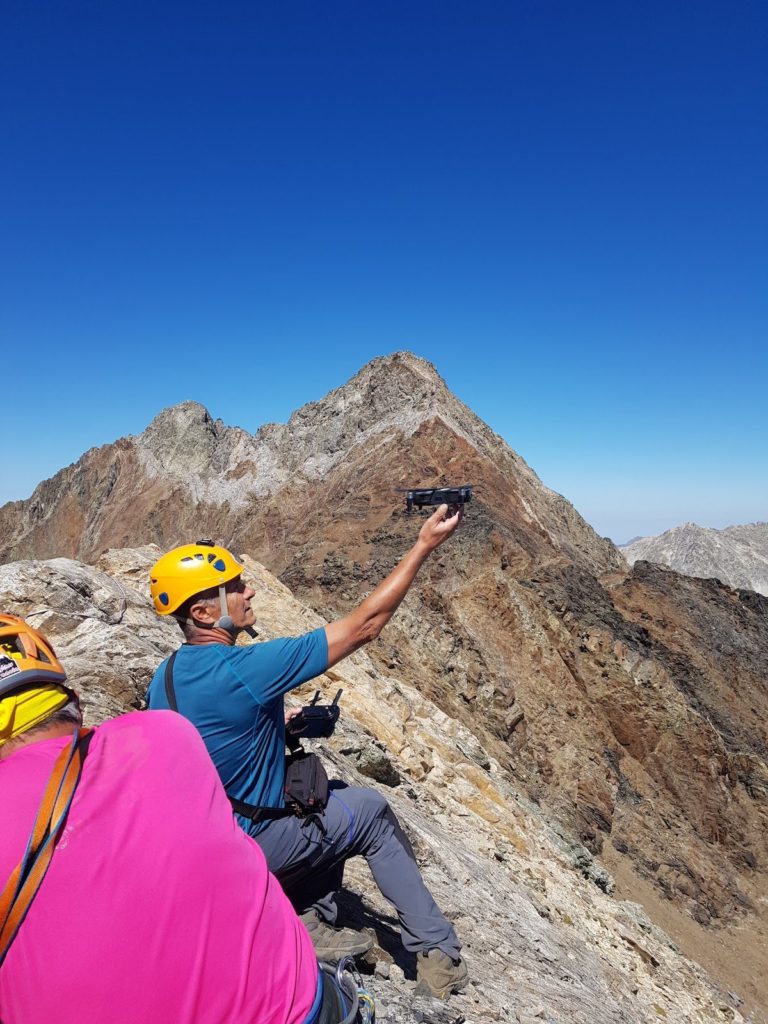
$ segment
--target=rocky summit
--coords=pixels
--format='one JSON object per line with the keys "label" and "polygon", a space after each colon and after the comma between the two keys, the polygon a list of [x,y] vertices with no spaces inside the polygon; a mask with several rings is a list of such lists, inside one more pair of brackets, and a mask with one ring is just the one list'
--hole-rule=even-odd
{"label": "rocky summit", "polygon": [[749,589],[768,596],[768,523],[757,523],[728,527],[719,530],[701,527],[693,523],[687,523],[654,537],[638,538],[619,548],[630,565],[643,560],[668,566],[683,574],[704,578],[715,578],[731,587]]}
{"label": "rocky summit", "polygon": [[[327,754],[342,773],[365,772],[385,787],[413,834],[430,879],[483,963],[478,982],[456,1011],[468,1020],[620,1021],[765,1019],[768,997],[764,974],[768,898],[768,598],[639,560],[631,568],[611,542],[597,535],[565,499],[544,487],[530,467],[448,390],[431,364],[403,353],[372,361],[343,387],[253,435],[215,420],[194,402],[163,411],[143,434],[94,450],[38,487],[30,499],[0,508],[3,601],[65,641],[62,656],[81,664],[95,716],[136,704],[155,664],[179,638],[142,611],[148,543],[164,548],[208,535],[247,555],[249,572],[263,585],[263,635],[300,632],[348,611],[387,573],[415,538],[421,517],[406,514],[400,487],[472,483],[474,495],[459,534],[429,561],[383,637],[329,678],[331,688],[344,684],[350,731],[328,745]],[[370,901],[370,885],[350,874],[349,913],[373,925],[385,947],[386,908]],[[408,964],[378,959],[375,977],[396,1007],[407,997]],[[405,1019],[442,1020],[432,1008]],[[564,875],[548,866],[561,861],[571,866]]]}

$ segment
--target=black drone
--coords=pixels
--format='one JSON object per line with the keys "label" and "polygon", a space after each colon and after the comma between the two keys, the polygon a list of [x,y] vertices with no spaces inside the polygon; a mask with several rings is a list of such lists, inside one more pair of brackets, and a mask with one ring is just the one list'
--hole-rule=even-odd
{"label": "black drone", "polygon": [[458,487],[426,488],[417,488],[405,489],[406,509],[409,514],[415,508],[422,509],[426,506],[437,506],[444,504],[451,506],[462,506],[471,501],[472,493],[472,485],[465,485]]}

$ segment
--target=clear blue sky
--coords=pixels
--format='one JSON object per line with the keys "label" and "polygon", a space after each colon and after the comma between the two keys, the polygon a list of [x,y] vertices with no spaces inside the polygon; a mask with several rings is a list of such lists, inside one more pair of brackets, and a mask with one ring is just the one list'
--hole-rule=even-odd
{"label": "clear blue sky", "polygon": [[452,388],[601,532],[621,541],[690,520],[713,526],[768,519],[767,211],[768,7],[759,2],[556,2],[220,3],[5,2],[0,40],[3,154],[0,166],[0,332],[4,361],[2,501],[21,497],[89,447],[140,431],[162,407],[191,397],[227,422],[253,430],[340,385],[371,357],[404,348],[432,360]]}

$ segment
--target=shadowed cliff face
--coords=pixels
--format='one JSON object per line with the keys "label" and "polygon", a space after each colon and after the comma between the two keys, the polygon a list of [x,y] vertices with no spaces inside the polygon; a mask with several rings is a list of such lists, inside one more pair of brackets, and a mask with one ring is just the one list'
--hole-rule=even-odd
{"label": "shadowed cliff face", "polygon": [[[751,921],[756,935],[764,928],[768,877],[767,813],[768,599],[638,562],[630,571],[611,543],[597,536],[564,499],[545,488],[527,465],[448,391],[431,366],[407,354],[374,361],[345,386],[294,414],[287,425],[268,425],[252,436],[214,421],[194,402],[164,411],[142,436],[96,450],[39,487],[30,500],[0,508],[4,559],[68,555],[93,561],[105,548],[154,542],[164,548],[201,536],[213,536],[259,560],[326,619],[349,611],[393,566],[414,539],[422,519],[404,514],[400,486],[472,483],[476,491],[459,534],[427,563],[399,613],[369,653],[379,670],[405,680],[473,735],[508,775],[594,853],[602,852],[624,865],[628,896],[641,891],[686,913],[717,946],[717,926]],[[755,938],[746,931],[740,938],[747,961]]]}

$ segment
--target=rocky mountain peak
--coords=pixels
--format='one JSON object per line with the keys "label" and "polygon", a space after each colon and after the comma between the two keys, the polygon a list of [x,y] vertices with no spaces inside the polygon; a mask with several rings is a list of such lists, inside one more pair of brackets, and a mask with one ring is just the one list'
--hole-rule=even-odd
{"label": "rocky mountain peak", "polygon": [[161,411],[135,440],[153,476],[164,474],[176,477],[202,473],[216,460],[217,451],[226,436],[227,429],[221,421],[214,421],[207,409],[198,402],[186,401]]}
{"label": "rocky mountain peak", "polygon": [[684,574],[704,578],[715,578],[732,587],[749,589],[768,596],[768,525],[759,523],[728,527],[721,530],[699,526],[690,521],[656,536],[641,538],[623,545],[620,549],[630,565],[640,560],[664,565]]}
{"label": "rocky mountain peak", "polygon": [[152,477],[164,476],[187,481],[226,472],[230,467],[234,453],[240,454],[242,447],[254,443],[251,435],[237,427],[226,427],[221,420],[215,420],[199,401],[182,401],[158,414],[144,432],[133,439],[145,470]]}
{"label": "rocky mountain peak", "polygon": [[299,473],[311,480],[320,479],[352,449],[378,435],[389,437],[396,433],[410,436],[426,421],[439,418],[477,448],[487,427],[452,394],[431,363],[405,351],[372,360],[343,386],[295,411],[286,425],[268,423],[253,436],[213,419],[205,406],[189,400],[161,411],[136,441],[144,463],[153,477],[164,475],[187,481],[232,468],[232,449],[263,469],[259,481],[249,473],[249,481],[256,493],[270,493],[291,473]]}
{"label": "rocky mountain peak", "polygon": [[[38,488],[30,501],[0,509],[0,554],[10,557],[56,554],[91,556],[107,546],[147,540],[147,524],[152,524],[149,540],[173,543],[209,516],[213,533],[239,538],[239,544],[285,534],[286,499],[296,508],[317,509],[318,487],[335,496],[353,495],[345,512],[358,517],[363,507],[371,508],[400,484],[473,483],[510,529],[520,532],[516,544],[530,556],[544,544],[569,559],[584,561],[598,571],[620,568],[625,564],[608,540],[599,539],[567,501],[547,489],[525,462],[448,388],[432,364],[406,351],[371,360],[346,384],[297,410],[286,424],[266,424],[254,435],[216,419],[198,402],[186,401],[161,411],[143,433],[90,452]],[[264,517],[276,516],[274,528]]]}
{"label": "rocky mountain peak", "polygon": [[148,439],[155,437],[167,437],[175,435],[182,435],[201,426],[206,430],[215,431],[215,423],[206,407],[200,403],[192,400],[187,400],[166,408],[156,415],[144,432],[143,436]]}
{"label": "rocky mountain peak", "polygon": [[[300,469],[311,479],[321,477],[352,449],[378,436],[385,440],[397,434],[409,438],[425,423],[437,419],[483,455],[493,455],[503,443],[472,411],[453,394],[430,362],[405,351],[373,359],[344,385],[332,391],[319,401],[307,404],[293,414],[287,424],[294,452],[302,454]],[[518,459],[519,464],[536,479],[523,461]],[[509,448],[509,454],[517,458]]]}

